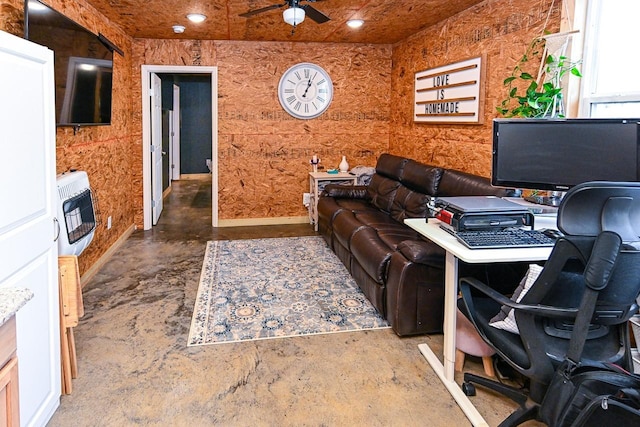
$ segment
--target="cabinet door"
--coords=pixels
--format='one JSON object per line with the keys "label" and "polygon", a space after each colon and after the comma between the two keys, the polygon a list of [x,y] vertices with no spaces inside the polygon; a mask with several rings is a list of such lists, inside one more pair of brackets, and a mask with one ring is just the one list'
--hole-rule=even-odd
{"label": "cabinet door", "polygon": [[8,361],[4,367],[0,371],[0,426],[19,427],[18,400],[18,369],[17,358],[15,357]]}
{"label": "cabinet door", "polygon": [[55,194],[55,127],[53,65],[53,51],[0,31],[0,121],[0,207],[0,287],[22,287],[31,289],[34,296],[16,315],[20,386],[20,419],[24,426],[44,426],[60,403],[60,353],[58,289]]}

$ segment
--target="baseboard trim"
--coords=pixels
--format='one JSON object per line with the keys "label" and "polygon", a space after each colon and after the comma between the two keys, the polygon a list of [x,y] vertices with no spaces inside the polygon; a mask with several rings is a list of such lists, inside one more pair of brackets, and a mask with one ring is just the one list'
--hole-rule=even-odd
{"label": "baseboard trim", "polygon": [[124,243],[131,235],[135,231],[136,227],[133,223],[116,241],[115,243],[108,248],[105,252],[91,267],[87,269],[81,277],[81,281],[82,287],[91,280],[106,263],[113,255]]}
{"label": "baseboard trim", "polygon": [[212,174],[208,173],[200,173],[198,174],[181,174],[180,176],[180,180],[200,180],[210,178],[212,177]]}
{"label": "baseboard trim", "polygon": [[309,216],[297,216],[295,217],[260,218],[238,219],[229,219],[219,220],[218,225],[219,228],[226,227],[250,226],[271,225],[279,225],[300,224],[309,223]]}

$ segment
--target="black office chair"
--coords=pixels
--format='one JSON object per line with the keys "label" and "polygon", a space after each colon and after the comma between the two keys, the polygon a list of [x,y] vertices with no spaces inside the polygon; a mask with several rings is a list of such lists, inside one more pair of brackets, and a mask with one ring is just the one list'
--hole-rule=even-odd
{"label": "black office chair", "polygon": [[[518,425],[529,419],[539,419],[538,410],[557,366],[564,360],[572,336],[582,336],[574,332],[573,326],[578,312],[593,313],[582,351],[582,361],[588,360],[615,363],[628,370],[632,370],[627,320],[639,310],[637,300],[640,293],[640,183],[589,182],[574,187],[565,196],[559,208],[557,226],[564,236],[558,239],[541,273],[518,304],[474,278],[461,278],[459,308],[472,322],[482,337],[506,362],[527,379],[528,390],[517,389],[476,375],[465,373],[463,387],[466,394],[473,395],[475,391],[474,383],[500,392],[519,404],[520,408],[499,425],[506,426]],[[490,321],[500,310],[503,305],[514,309],[519,335],[489,326]]]}

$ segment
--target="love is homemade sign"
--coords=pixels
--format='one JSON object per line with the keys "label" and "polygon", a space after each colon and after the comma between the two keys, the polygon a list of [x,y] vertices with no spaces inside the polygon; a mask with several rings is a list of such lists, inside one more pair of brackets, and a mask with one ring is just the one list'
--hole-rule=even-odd
{"label": "love is homemade sign", "polygon": [[414,122],[481,124],[484,117],[482,108],[481,91],[484,81],[484,75],[482,67],[482,56],[415,73],[414,118]]}

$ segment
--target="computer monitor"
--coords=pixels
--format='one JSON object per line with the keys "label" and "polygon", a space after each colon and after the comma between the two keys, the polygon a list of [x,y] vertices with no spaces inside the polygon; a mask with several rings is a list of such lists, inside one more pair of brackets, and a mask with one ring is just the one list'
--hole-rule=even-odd
{"label": "computer monitor", "polygon": [[[493,119],[492,183],[494,186],[547,191],[563,192],[580,183],[590,181],[640,181],[640,119],[601,119],[585,118],[583,119]],[[556,205],[560,200],[544,200],[549,204]]]}

